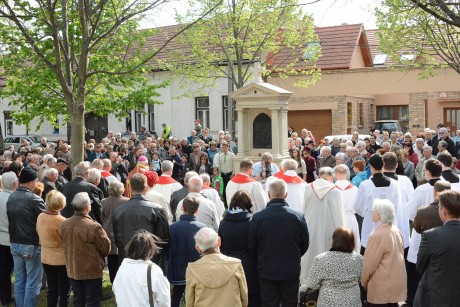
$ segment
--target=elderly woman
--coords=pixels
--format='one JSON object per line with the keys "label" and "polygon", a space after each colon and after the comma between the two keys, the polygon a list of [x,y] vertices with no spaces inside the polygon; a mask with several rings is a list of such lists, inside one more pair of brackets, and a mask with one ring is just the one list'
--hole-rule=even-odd
{"label": "elderly woman", "polygon": [[401,161],[404,168],[404,175],[408,177],[411,181],[414,180],[415,174],[415,167],[413,162],[408,159],[409,157],[409,153],[406,149],[402,149],[401,152]]}
{"label": "elderly woman", "polygon": [[[117,273],[112,289],[115,294],[117,306],[123,307],[140,306],[148,306],[163,307],[170,306],[170,286],[168,281],[164,276],[161,268],[149,260],[159,251],[158,240],[154,235],[145,230],[138,230],[126,246],[126,253],[128,258],[124,259]],[[149,304],[149,292],[152,291],[152,298],[153,304]]]}
{"label": "elderly woman", "polygon": [[224,255],[237,258],[241,260],[246,277],[248,288],[249,306],[260,306],[261,304],[256,258],[249,252],[248,243],[248,237],[252,215],[251,211],[252,203],[251,196],[244,189],[236,192],[232,198],[226,215],[220,224],[218,233],[221,238],[222,242],[220,249]]}
{"label": "elderly woman", "polygon": [[383,199],[375,199],[372,208],[372,219],[376,226],[375,230],[370,237],[364,255],[364,263],[361,281],[363,288],[367,290],[367,299],[370,306],[383,306],[394,307],[398,306],[398,302],[405,301],[407,294],[407,278],[404,259],[404,252],[403,239],[401,233],[397,227],[393,225],[395,216],[394,206],[389,200]]}
{"label": "elderly woman", "polygon": [[129,201],[129,198],[122,196],[125,190],[124,185],[117,180],[114,180],[109,184],[108,189],[109,196],[101,201],[102,211],[101,215],[102,225],[108,236],[111,242],[111,247],[108,257],[107,255],[109,274],[112,285],[119,267],[118,250],[115,244],[114,239],[114,235],[112,219],[113,219],[113,214],[117,208]]}
{"label": "elderly woman", "polygon": [[59,301],[59,306],[68,306],[70,299],[70,283],[65,264],[64,252],[61,239],[61,223],[67,219],[60,215],[60,211],[66,206],[66,199],[64,195],[56,190],[51,190],[46,197],[47,210],[38,216],[36,226],[40,241],[41,249],[41,259],[48,284],[47,301],[47,306],[57,306]]}
{"label": "elderly woman", "polygon": [[317,304],[318,307],[352,307],[361,306],[359,282],[362,272],[363,259],[362,256],[354,252],[355,242],[354,236],[351,230],[345,227],[338,227],[334,232],[332,236],[332,244],[331,249],[327,252],[320,254],[314,258],[309,278],[307,284],[310,289],[319,289],[319,294]]}

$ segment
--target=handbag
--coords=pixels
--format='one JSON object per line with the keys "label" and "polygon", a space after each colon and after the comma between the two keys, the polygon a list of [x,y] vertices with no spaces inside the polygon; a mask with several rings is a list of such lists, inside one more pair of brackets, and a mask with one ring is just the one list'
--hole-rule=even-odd
{"label": "handbag", "polygon": [[151,275],[151,274],[153,263],[150,263],[148,266],[147,277],[148,289],[149,299],[149,303],[150,307],[154,307],[154,295],[152,290]]}
{"label": "handbag", "polygon": [[302,286],[299,292],[299,302],[300,306],[312,307],[316,307],[319,294],[319,289],[313,290],[315,289],[307,288],[302,288]]}

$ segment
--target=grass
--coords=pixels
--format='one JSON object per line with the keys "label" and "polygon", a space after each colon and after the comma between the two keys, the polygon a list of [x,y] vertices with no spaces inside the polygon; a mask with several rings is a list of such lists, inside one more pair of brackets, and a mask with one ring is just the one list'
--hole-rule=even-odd
{"label": "grass", "polygon": [[[103,294],[104,296],[109,294],[113,295],[110,299],[103,301],[102,302],[102,306],[105,307],[109,307],[116,306],[115,296],[113,294],[112,289],[112,284],[111,286],[109,275],[107,271],[104,271],[103,283],[102,288],[103,286]],[[47,305],[47,289],[42,289],[39,295],[38,302],[38,307],[46,307]],[[69,306],[73,306],[73,295],[71,295],[70,303]]]}

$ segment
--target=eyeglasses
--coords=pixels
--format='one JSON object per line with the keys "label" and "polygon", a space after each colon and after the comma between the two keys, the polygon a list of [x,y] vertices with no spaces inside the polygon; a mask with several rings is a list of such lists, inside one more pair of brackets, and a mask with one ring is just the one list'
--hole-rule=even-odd
{"label": "eyeglasses", "polygon": [[199,146],[193,146],[193,148],[199,148]]}

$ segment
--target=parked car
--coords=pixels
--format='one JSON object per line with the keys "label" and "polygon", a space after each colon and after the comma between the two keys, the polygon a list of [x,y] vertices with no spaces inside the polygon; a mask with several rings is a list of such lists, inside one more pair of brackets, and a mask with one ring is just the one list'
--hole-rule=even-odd
{"label": "parked car", "polygon": [[[353,139],[351,134],[349,135],[337,135],[325,136],[324,139],[331,145],[334,138],[337,137],[339,140],[340,143],[343,138],[347,138],[349,140]],[[358,137],[359,140],[363,140],[367,137],[369,137],[369,135],[363,134],[359,134]]]}
{"label": "parked car", "polygon": [[371,128],[370,133],[373,133],[374,130],[379,130],[381,134],[383,131],[387,131],[390,135],[393,131],[400,131],[404,133],[407,132],[407,128],[404,123],[403,121],[397,120],[379,120],[374,122]]}
{"label": "parked car", "polygon": [[[20,148],[24,139],[28,141],[29,145],[32,149],[36,148],[40,144],[42,136],[33,134],[29,134],[31,135],[22,135],[6,136],[4,139],[4,149],[6,149],[12,145],[14,146],[16,152],[19,148]],[[47,142],[48,144],[51,142]]]}

